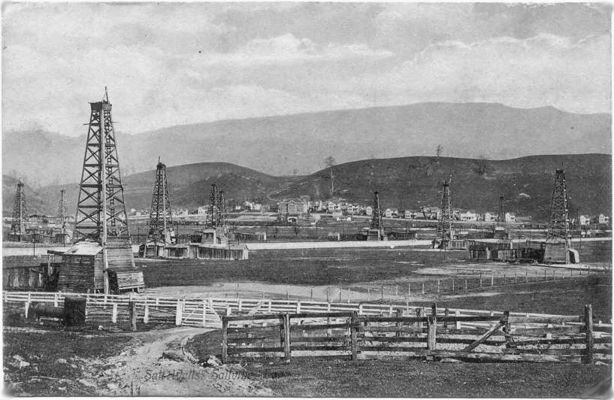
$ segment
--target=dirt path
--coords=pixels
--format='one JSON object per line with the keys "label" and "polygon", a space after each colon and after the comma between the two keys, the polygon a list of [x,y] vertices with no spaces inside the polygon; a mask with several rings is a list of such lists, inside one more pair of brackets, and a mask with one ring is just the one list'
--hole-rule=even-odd
{"label": "dirt path", "polygon": [[80,382],[87,386],[96,387],[96,394],[102,396],[211,396],[215,397],[228,396],[272,396],[273,392],[245,378],[241,373],[240,367],[226,365],[211,367],[203,367],[183,348],[189,338],[206,330],[195,328],[175,328],[177,329],[144,332],[129,334],[132,338],[125,350],[118,355],[102,360],[84,360],[89,368],[84,369],[84,378]]}

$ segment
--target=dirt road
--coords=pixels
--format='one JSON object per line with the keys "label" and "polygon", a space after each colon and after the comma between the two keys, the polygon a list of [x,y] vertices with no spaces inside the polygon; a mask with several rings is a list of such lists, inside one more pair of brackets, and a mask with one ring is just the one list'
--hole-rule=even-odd
{"label": "dirt road", "polygon": [[132,339],[120,354],[103,360],[84,360],[89,367],[84,369],[84,377],[80,383],[96,387],[96,394],[102,396],[208,396],[273,396],[272,392],[243,377],[239,366],[216,366],[204,367],[188,352],[183,349],[187,340],[197,334],[207,332],[203,329],[193,328],[175,328],[177,329],[143,332],[130,335]]}

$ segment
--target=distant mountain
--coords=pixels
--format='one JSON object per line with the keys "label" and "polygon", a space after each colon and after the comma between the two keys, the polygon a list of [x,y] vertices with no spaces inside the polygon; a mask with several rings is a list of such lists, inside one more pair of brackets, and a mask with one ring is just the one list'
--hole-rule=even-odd
{"label": "distant mountain", "polygon": [[[333,166],[335,189],[334,197],[371,205],[374,191],[379,191],[382,207],[417,209],[421,206],[440,206],[441,183],[452,173],[452,207],[480,211],[497,211],[499,196],[504,195],[506,210],[544,220],[548,219],[555,169],[565,168],[572,217],[576,212],[583,214],[611,213],[612,161],[610,154],[587,154],[583,155],[561,155],[533,156],[501,161],[442,157],[411,157],[364,160]],[[313,200],[330,198],[330,171],[326,168],[308,176],[275,177],[250,169],[227,163],[199,163],[167,168],[167,173],[172,207],[193,209],[208,202],[211,184],[215,183],[224,191],[226,200],[259,199],[272,204],[279,199],[309,195]],[[139,209],[150,207],[154,174],[153,170],[123,178],[127,207]],[[70,213],[74,213],[78,192],[78,185],[44,187],[29,197],[46,200],[43,208],[55,214],[60,188],[66,189],[66,204]],[[15,186],[4,177],[3,195],[6,209],[7,199],[13,204]]]}
{"label": "distant mountain", "polygon": [[[530,155],[549,154],[611,153],[611,114],[572,114],[549,107],[530,109],[513,108],[498,104],[480,103],[421,103],[412,105],[323,112],[225,121],[168,127],[160,130],[132,135],[116,132],[122,172],[127,175],[154,168],[159,155],[169,166],[205,162],[229,162],[274,175],[290,175],[295,171],[301,174],[310,173],[323,167],[323,159],[331,154],[339,164],[363,159],[434,155],[437,145],[443,146],[443,155],[453,157],[505,159]],[[6,174],[27,177],[35,184],[43,185],[79,182],[86,137],[72,138],[49,132],[30,131],[26,132],[4,132],[3,137],[3,167]]]}

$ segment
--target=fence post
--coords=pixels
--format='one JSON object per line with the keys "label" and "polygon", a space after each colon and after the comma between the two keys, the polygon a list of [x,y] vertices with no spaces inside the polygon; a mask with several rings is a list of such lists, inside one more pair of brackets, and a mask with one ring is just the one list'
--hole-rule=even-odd
{"label": "fence post", "polygon": [[444,315],[445,316],[444,321],[443,328],[447,333],[448,327],[448,320],[447,320],[449,317],[449,309],[447,308],[445,308]]}
{"label": "fence post", "polygon": [[[400,337],[401,335],[402,323],[400,322],[396,322],[396,331],[395,335],[396,337]],[[400,318],[402,315],[402,311],[401,309],[397,309],[396,312],[396,317]]]}
{"label": "fence post", "polygon": [[56,293],[54,293],[54,307],[58,307],[58,294]]}
{"label": "fence post", "polygon": [[422,295],[426,294],[425,293],[425,284],[426,283],[422,282]]}
{"label": "fence post", "polygon": [[226,316],[222,316],[222,363],[226,363],[228,358],[227,347],[228,349],[228,331],[227,333],[228,325],[228,321]]}
{"label": "fence post", "polygon": [[363,305],[361,302],[359,305],[359,309],[358,311],[359,315],[362,315],[363,313]]}
{"label": "fence post", "polygon": [[356,361],[357,359],[357,339],[358,323],[358,319],[355,311],[353,311],[351,317],[351,343],[352,361]]}
{"label": "fence post", "polygon": [[297,300],[296,309],[296,313],[300,313],[301,311],[301,304],[300,300]]}
{"label": "fence post", "polygon": [[440,281],[438,278],[437,283],[437,294],[441,293],[440,292]]}
{"label": "fence post", "polygon": [[[460,320],[457,319],[455,324],[455,328],[458,330],[462,329],[461,328],[461,324]],[[460,312],[461,311],[457,310],[455,312],[455,317],[459,317],[460,316]]]}
{"label": "fence post", "polygon": [[182,320],[182,313],[181,300],[178,299],[176,305],[176,314],[175,325],[177,326],[181,326]]}
{"label": "fence post", "polygon": [[452,279],[452,293],[454,293],[455,289],[455,281],[456,280]]}
{"label": "fence post", "polygon": [[589,305],[585,305],[585,310],[584,314],[586,337],[586,351],[584,361],[585,364],[592,364],[593,360],[593,347],[594,343],[593,336],[592,304],[587,304]]}
{"label": "fence post", "polygon": [[503,329],[504,335],[505,333],[506,348],[509,348],[511,343],[510,344],[511,341],[509,335],[510,335],[511,327],[509,320],[510,312],[508,311],[504,311],[502,321],[504,324]]}
{"label": "fence post", "polygon": [[242,310],[242,300],[240,297],[238,300],[238,311],[241,312]]}
{"label": "fence post", "polygon": [[204,298],[203,300],[203,328],[206,326],[207,322],[207,302]]}
{"label": "fence post", "polygon": [[[421,308],[417,308],[416,311],[416,316],[417,318],[421,318],[422,316],[422,310]],[[417,322],[416,323],[416,328],[420,330],[422,329],[422,323],[423,322],[419,321]]]}
{"label": "fence post", "polygon": [[479,280],[479,286],[481,289],[482,285],[482,273],[480,273]]}
{"label": "fence post", "polygon": [[381,288],[381,300],[385,299],[384,298],[384,285],[382,285]]}
{"label": "fence post", "polygon": [[408,300],[411,296],[411,283],[408,283]]}
{"label": "fence post", "polygon": [[136,331],[137,329],[136,325],[137,319],[136,302],[134,301],[129,301],[129,312],[131,328],[132,331]]}
{"label": "fence post", "polygon": [[514,276],[514,283],[517,283],[517,274],[515,271]]}
{"label": "fence post", "polygon": [[494,273],[492,273],[491,276],[491,285],[490,285],[491,287],[494,286]]}
{"label": "fence post", "polygon": [[149,308],[148,299],[146,299],[144,309],[143,323],[146,324],[149,322]]}
{"label": "fence post", "polygon": [[433,304],[432,309],[432,315],[427,317],[428,328],[427,339],[427,346],[428,350],[436,350],[436,332],[437,322],[436,311],[437,309],[436,304]]}
{"label": "fence post", "polygon": [[111,319],[112,324],[113,323],[117,323],[117,303],[113,303]]}
{"label": "fence post", "polygon": [[268,312],[271,313],[272,311],[272,300],[269,300],[268,303]]}
{"label": "fence post", "polygon": [[468,282],[466,278],[464,281],[464,289],[466,293],[468,290]]}
{"label": "fence post", "polygon": [[290,328],[290,316],[287,312],[284,316],[284,334],[285,338],[284,343],[284,348],[285,358],[289,361],[291,357]]}
{"label": "fence post", "polygon": [[525,283],[528,283],[528,271],[529,270],[525,271]]}

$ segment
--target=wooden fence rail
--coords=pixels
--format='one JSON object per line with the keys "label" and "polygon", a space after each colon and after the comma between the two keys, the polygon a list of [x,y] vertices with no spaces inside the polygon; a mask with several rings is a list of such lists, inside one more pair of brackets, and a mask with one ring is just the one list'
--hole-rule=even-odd
{"label": "wooden fence rail", "polygon": [[[337,357],[349,359],[391,357],[397,356],[427,358],[455,358],[463,360],[552,362],[578,362],[591,363],[595,360],[611,362],[612,344],[611,332],[595,335],[590,305],[586,306],[585,315],[580,324],[569,327],[566,319],[550,320],[538,316],[533,320],[529,317],[514,321],[510,312],[504,312],[499,316],[451,316],[448,309],[442,312],[434,304],[428,315],[387,317],[360,315],[356,312],[304,313],[285,313],[250,316],[222,316],[222,361],[227,362],[237,358],[251,358],[266,355],[288,359],[292,357]],[[458,323],[481,323],[469,329],[459,327]],[[564,326],[570,329],[562,333],[555,329]],[[539,335],[529,335],[531,329],[539,330]],[[549,322],[544,329],[544,320]]]}

